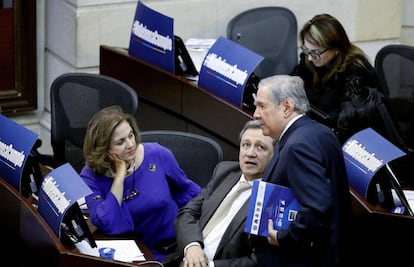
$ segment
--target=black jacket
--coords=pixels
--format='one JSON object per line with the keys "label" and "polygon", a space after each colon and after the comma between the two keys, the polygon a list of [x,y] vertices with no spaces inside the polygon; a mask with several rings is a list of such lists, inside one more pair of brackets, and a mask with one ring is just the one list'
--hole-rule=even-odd
{"label": "black jacket", "polygon": [[[367,127],[371,127],[381,131],[382,125],[375,125],[376,123],[365,119],[361,120],[355,119],[356,114],[341,114],[344,108],[350,108],[346,106],[351,102],[353,97],[364,97],[369,94],[368,90],[377,90],[381,95],[381,87],[374,68],[365,58],[360,58],[364,62],[365,68],[356,64],[349,64],[343,72],[337,72],[331,79],[324,83],[321,82],[323,77],[328,71],[328,67],[326,66],[315,68],[317,74],[320,82],[314,86],[313,81],[314,79],[312,71],[305,65],[305,55],[302,53],[300,57],[300,62],[294,69],[290,75],[300,76],[304,80],[306,92],[310,103],[314,109],[321,111],[326,117],[321,116],[314,111],[309,114],[311,118],[315,119],[333,129],[337,134],[342,144],[355,133]],[[344,117],[346,116],[355,116],[352,118]]]}
{"label": "black jacket", "polygon": [[[192,242],[198,242],[204,247],[203,240],[202,229],[227,194],[235,184],[239,181],[241,173],[238,162],[230,161],[223,161],[218,164],[214,171],[212,179],[199,195],[193,199],[184,207],[180,209],[175,220],[175,228],[177,236],[177,252],[163,263],[167,267],[174,266],[178,266],[183,257],[183,251],[185,246]],[[249,201],[246,201],[227,228],[218,247],[214,259],[215,267],[253,267],[257,266],[256,258],[254,254],[247,235],[244,230]]]}

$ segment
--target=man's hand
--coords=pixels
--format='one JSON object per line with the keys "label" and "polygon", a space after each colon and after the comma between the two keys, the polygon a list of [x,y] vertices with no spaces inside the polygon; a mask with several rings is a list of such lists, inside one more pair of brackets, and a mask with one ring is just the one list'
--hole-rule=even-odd
{"label": "man's hand", "polygon": [[204,253],[202,248],[200,246],[194,245],[195,246],[191,246],[186,250],[186,254],[183,260],[183,267],[207,267],[208,265],[208,261]]}
{"label": "man's hand", "polygon": [[277,238],[277,231],[274,229],[273,222],[270,218],[268,221],[268,240],[269,244],[277,246],[279,246],[279,244]]}

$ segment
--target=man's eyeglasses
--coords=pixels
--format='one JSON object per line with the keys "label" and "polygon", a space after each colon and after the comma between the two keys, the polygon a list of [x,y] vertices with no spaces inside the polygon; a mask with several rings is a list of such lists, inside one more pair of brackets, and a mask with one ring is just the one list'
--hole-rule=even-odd
{"label": "man's eyeglasses", "polygon": [[127,195],[123,198],[124,201],[131,200],[133,199],[141,193],[137,190],[138,189],[132,188],[127,191]]}
{"label": "man's eyeglasses", "polygon": [[301,46],[302,51],[307,55],[310,55],[313,59],[318,60],[320,60],[323,53],[324,53],[328,50],[330,49],[328,48],[327,48],[321,51],[315,50],[310,50],[303,46]]}

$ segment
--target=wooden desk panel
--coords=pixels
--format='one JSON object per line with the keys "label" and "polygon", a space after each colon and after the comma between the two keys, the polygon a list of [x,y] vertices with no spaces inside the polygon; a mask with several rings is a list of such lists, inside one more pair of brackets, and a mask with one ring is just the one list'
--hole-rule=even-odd
{"label": "wooden desk panel", "polygon": [[[153,104],[163,107],[177,114],[181,113],[181,97],[182,93],[181,86],[182,81],[175,78],[174,75],[155,66],[149,65],[142,67],[143,62],[138,59],[128,56],[126,49],[101,47],[100,52],[100,73],[115,77],[129,85],[137,91],[139,99],[150,99]],[[120,57],[128,57],[129,60],[120,60]]]}
{"label": "wooden desk panel", "polygon": [[352,229],[349,234],[351,242],[351,249],[349,257],[351,259],[350,263],[354,263],[359,266],[383,266],[385,261],[392,263],[392,266],[404,266],[407,262],[411,261],[412,246],[408,245],[414,240],[414,217],[412,216],[393,214],[383,209],[382,207],[370,204],[353,189],[350,189],[353,205]]}
{"label": "wooden desk panel", "polygon": [[17,265],[21,266],[27,263],[34,264],[40,264],[45,267],[52,266],[58,266],[59,262],[59,254],[65,251],[64,247],[43,218],[38,212],[15,188],[2,178],[0,178],[0,202],[2,203],[0,211],[1,222],[0,227],[6,227],[6,231],[10,231],[9,240],[2,240],[6,244],[18,239],[18,245],[21,251],[14,251],[14,255],[18,254],[22,257],[18,257],[13,260]]}
{"label": "wooden desk panel", "polygon": [[182,116],[195,124],[201,125],[202,127],[211,130],[216,135],[218,135],[222,139],[238,148],[239,143],[238,138],[240,131],[248,120],[252,119],[252,116],[242,111],[237,107],[223,100],[207,91],[196,86],[183,83],[182,110]]}
{"label": "wooden desk panel", "polygon": [[153,267],[160,267],[161,265],[154,262],[149,261],[145,262],[136,262],[132,263],[124,262],[113,260],[100,258],[83,254],[69,252],[61,255],[61,263],[58,267],[117,267],[134,267],[138,266]]}

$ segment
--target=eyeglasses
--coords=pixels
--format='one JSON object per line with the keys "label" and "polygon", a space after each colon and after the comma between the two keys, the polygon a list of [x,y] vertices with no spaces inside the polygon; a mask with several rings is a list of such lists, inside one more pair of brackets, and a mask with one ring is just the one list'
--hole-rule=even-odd
{"label": "eyeglasses", "polygon": [[314,59],[316,60],[320,60],[322,55],[323,54],[328,50],[330,49],[328,48],[327,48],[321,51],[314,50],[310,50],[303,46],[301,46],[301,48],[304,54],[309,55]]}
{"label": "eyeglasses", "polygon": [[127,191],[127,195],[123,198],[124,201],[131,200],[133,199],[141,193],[137,190],[138,189],[132,188]]}

